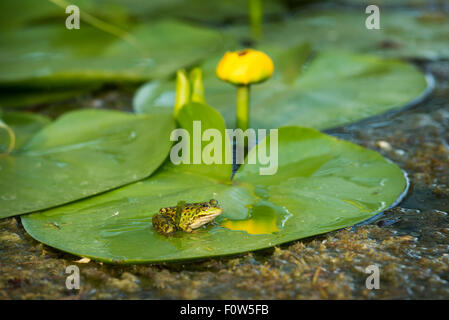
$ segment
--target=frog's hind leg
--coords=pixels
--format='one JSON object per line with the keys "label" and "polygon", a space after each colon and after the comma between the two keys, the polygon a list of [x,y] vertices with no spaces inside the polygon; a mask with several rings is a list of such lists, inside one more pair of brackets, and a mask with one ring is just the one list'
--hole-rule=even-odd
{"label": "frog's hind leg", "polygon": [[163,235],[168,236],[173,235],[176,231],[176,227],[172,220],[164,216],[159,214],[155,214],[152,218],[152,220],[153,228],[159,233]]}

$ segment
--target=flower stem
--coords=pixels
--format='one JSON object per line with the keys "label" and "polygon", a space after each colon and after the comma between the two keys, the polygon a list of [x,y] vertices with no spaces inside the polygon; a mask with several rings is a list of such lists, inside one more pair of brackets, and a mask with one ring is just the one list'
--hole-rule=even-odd
{"label": "flower stem", "polygon": [[249,17],[253,39],[256,40],[260,37],[262,29],[263,10],[262,1],[263,0],[248,0],[249,2]]}
{"label": "flower stem", "polygon": [[0,129],[2,129],[6,130],[9,136],[9,144],[7,150],[3,153],[0,152],[0,158],[4,156],[6,156],[14,149],[16,140],[14,132],[11,128],[0,119]]}
{"label": "flower stem", "polygon": [[237,88],[237,95],[236,114],[237,118],[236,122],[236,126],[244,131],[249,128],[249,93],[250,89],[249,85],[238,85]]}

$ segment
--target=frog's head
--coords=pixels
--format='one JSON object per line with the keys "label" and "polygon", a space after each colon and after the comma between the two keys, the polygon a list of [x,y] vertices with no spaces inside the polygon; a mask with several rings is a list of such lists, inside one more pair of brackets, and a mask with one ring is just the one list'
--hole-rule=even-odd
{"label": "frog's head", "polygon": [[198,228],[207,223],[211,221],[215,218],[222,213],[223,209],[219,206],[217,201],[213,199],[207,202],[198,203],[192,206],[188,206],[185,208],[186,212],[182,215],[180,223],[181,228],[194,229]]}

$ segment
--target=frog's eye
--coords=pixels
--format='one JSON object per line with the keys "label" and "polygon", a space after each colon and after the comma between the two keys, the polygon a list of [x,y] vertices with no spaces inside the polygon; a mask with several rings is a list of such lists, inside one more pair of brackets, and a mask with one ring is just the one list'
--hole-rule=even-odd
{"label": "frog's eye", "polygon": [[211,199],[209,202],[209,203],[211,206],[215,206],[218,205],[218,201],[214,199]]}

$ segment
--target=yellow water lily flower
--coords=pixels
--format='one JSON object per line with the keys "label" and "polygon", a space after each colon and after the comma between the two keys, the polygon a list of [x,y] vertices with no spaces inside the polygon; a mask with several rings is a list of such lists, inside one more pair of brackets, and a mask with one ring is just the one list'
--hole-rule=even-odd
{"label": "yellow water lily flower", "polygon": [[236,126],[244,131],[249,128],[249,124],[250,112],[249,107],[250,101],[250,85],[256,83],[262,82],[271,77],[274,71],[274,66],[273,62],[269,56],[263,52],[252,49],[245,49],[234,52],[227,52],[223,57],[219,63],[216,70],[217,77],[222,80],[233,84],[237,86],[236,122]]}
{"label": "yellow water lily flower", "polygon": [[240,51],[230,52],[226,52],[226,53],[218,64],[216,71],[217,76],[222,80],[238,85],[249,85],[249,84],[262,82],[271,77],[274,71],[274,65],[272,60],[266,53],[253,49],[245,49]]}
{"label": "yellow water lily flower", "polygon": [[250,234],[271,234],[279,230],[276,223],[276,218],[274,217],[266,221],[262,220],[253,219],[243,220],[226,220],[221,223],[222,226],[228,229],[233,230],[245,231]]}

